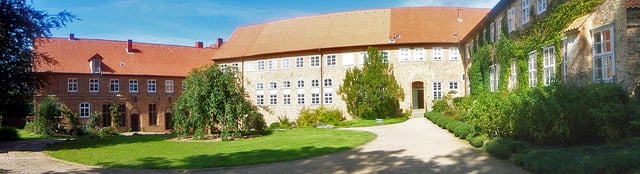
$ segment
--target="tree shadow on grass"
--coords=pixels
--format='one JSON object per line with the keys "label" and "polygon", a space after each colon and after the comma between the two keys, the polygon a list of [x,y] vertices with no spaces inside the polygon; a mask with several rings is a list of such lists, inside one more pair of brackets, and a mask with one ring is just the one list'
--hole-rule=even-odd
{"label": "tree shadow on grass", "polygon": [[61,143],[53,145],[45,150],[49,151],[65,150],[74,149],[95,148],[118,145],[123,144],[138,143],[160,141],[164,141],[173,137],[170,135],[143,135],[139,136],[116,136],[100,138],[85,138],[68,141]]}

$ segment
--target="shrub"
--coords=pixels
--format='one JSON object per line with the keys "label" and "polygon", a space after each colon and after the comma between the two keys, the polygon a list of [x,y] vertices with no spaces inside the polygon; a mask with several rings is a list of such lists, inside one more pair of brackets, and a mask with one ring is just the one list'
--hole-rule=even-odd
{"label": "shrub", "polygon": [[20,138],[20,137],[17,130],[15,128],[11,127],[2,126],[1,128],[0,126],[0,141],[6,141],[19,140]]}
{"label": "shrub", "polygon": [[90,128],[87,130],[89,135],[89,136],[96,137],[105,137],[119,135],[117,129],[112,127],[104,127],[100,128]]}
{"label": "shrub", "polygon": [[484,143],[489,140],[489,137],[485,135],[482,135],[478,136],[474,136],[471,138],[467,138],[467,139],[471,145],[477,148],[483,147]]}
{"label": "shrub", "polygon": [[442,113],[444,114],[448,109],[449,111],[449,106],[446,100],[440,99],[442,100],[435,100],[433,101],[432,112]]}
{"label": "shrub", "polygon": [[511,155],[512,153],[511,140],[510,140],[503,138],[499,138],[489,141],[484,145],[485,151],[498,158],[504,159],[508,159]]}
{"label": "shrub", "polygon": [[282,127],[280,123],[278,122],[274,122],[270,124],[269,128],[272,129],[282,129]]}
{"label": "shrub", "polygon": [[296,124],[301,127],[311,127],[315,126],[319,124],[330,124],[334,125],[340,123],[344,118],[339,110],[333,109],[329,109],[324,107],[320,107],[316,109],[303,108],[296,122]]}

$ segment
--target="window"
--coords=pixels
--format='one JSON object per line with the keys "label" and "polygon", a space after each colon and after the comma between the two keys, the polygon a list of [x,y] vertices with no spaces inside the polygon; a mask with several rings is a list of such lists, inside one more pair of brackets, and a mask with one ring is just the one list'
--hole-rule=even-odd
{"label": "window", "polygon": [[499,84],[499,65],[497,64],[493,64],[495,65],[490,66],[490,90],[491,92],[495,92],[498,90]]}
{"label": "window", "polygon": [[361,65],[365,64],[365,59],[368,58],[368,53],[366,52],[360,52],[359,55],[359,64]]}
{"label": "window", "polygon": [[352,53],[343,53],[342,55],[343,65],[346,66],[354,65],[354,54]]}
{"label": "window", "polygon": [[257,61],[257,67],[258,71],[263,71],[265,68],[265,61],[263,60],[259,60],[261,61]]}
{"label": "window", "polygon": [[100,74],[101,72],[101,58],[98,56],[97,56],[93,58],[91,62],[92,66],[91,64],[91,69],[92,73],[96,74]]}
{"label": "window", "polygon": [[269,101],[270,105],[277,105],[278,101],[277,103],[277,95],[273,94],[271,94],[270,97]]}
{"label": "window", "polygon": [[264,84],[262,83],[257,83],[256,85],[256,89],[259,90],[265,89],[264,88]]}
{"label": "window", "polygon": [[68,78],[68,92],[78,92],[78,79],[76,78]]}
{"label": "window", "polygon": [[529,8],[530,10],[529,4],[529,0],[522,0],[521,4],[522,10],[522,24],[525,24],[529,22]]}
{"label": "window", "polygon": [[81,103],[80,104],[80,108],[79,106],[80,111],[79,114],[80,118],[89,118],[90,116],[90,104],[87,102],[83,102]]}
{"label": "window", "polygon": [[515,22],[516,14],[516,10],[514,8],[510,8],[508,12],[508,30],[510,34],[511,32],[515,31],[516,27]]}
{"label": "window", "polygon": [[110,82],[110,92],[119,92],[119,79],[111,79]]}
{"label": "window", "polygon": [[283,97],[283,104],[286,105],[290,105],[291,103],[291,95],[289,94],[284,94]]}
{"label": "window", "polygon": [[253,61],[249,61],[245,63],[245,71],[249,72],[253,71],[254,66],[254,62]]}
{"label": "window", "polygon": [[544,12],[545,10],[546,12],[547,6],[547,0],[537,0],[537,13],[538,15]]}
{"label": "window", "polygon": [[99,79],[95,78],[90,78],[89,81],[89,92],[99,92]]}
{"label": "window", "polygon": [[515,60],[511,62],[511,66],[510,70],[511,72],[511,76],[509,76],[508,90],[509,89],[515,89],[517,86],[517,60],[516,62]]}
{"label": "window", "polygon": [[289,58],[285,58],[281,59],[281,61],[282,66],[281,64],[282,67],[280,68],[285,69],[289,69],[290,67],[290,62]]}
{"label": "window", "polygon": [[490,25],[490,41],[491,43],[495,42],[495,31],[496,33],[495,27],[495,23],[492,22]]}
{"label": "window", "polygon": [[454,81],[450,81],[449,84],[449,89],[452,90],[457,90],[458,88],[458,82]]}
{"label": "window", "polygon": [[335,66],[337,61],[336,55],[327,55],[326,58],[326,65],[329,66]]}
{"label": "window", "polygon": [[554,45],[543,48],[543,67],[544,85],[547,86],[554,82],[555,78],[555,63],[556,59],[555,54],[555,48]]}
{"label": "window", "polygon": [[324,104],[332,104],[333,102],[333,94],[329,92],[328,92],[324,94]]}
{"label": "window", "polygon": [[309,59],[311,59],[310,64],[311,67],[319,67],[320,65],[320,57],[318,56],[313,56]]}
{"label": "window", "polygon": [[231,72],[235,74],[236,73],[238,72],[239,67],[239,63],[232,63],[231,66]]}
{"label": "window", "polygon": [[450,47],[449,50],[449,59],[452,60],[459,60],[460,55],[459,50],[457,47]]}
{"label": "window", "polygon": [[156,104],[149,104],[149,118],[148,122],[149,120],[149,124],[150,126],[154,125],[156,125],[158,124],[157,122],[158,118],[157,113]]}
{"label": "window", "polygon": [[435,100],[443,99],[442,98],[442,83],[440,82],[434,82],[433,85],[433,96]]}
{"label": "window", "polygon": [[264,95],[257,95],[256,98],[256,104],[259,105],[264,105]]}
{"label": "window", "polygon": [[466,59],[470,59],[471,58],[470,54],[471,56],[471,44],[466,44],[465,47],[465,53]]}
{"label": "window", "polygon": [[613,40],[613,28],[608,26],[607,28],[598,30],[593,32],[593,44],[594,56],[593,71],[594,81],[605,81],[610,82],[613,78],[615,74],[615,68],[614,64],[615,62]]}
{"label": "window", "polygon": [[312,93],[312,99],[311,97],[312,101],[312,104],[320,104],[320,94],[316,93]]}
{"label": "window", "polygon": [[301,80],[297,81],[297,87],[300,88],[304,88],[305,85],[303,84],[305,84],[304,81],[305,80]]}
{"label": "window", "polygon": [[319,80],[312,80],[311,83],[311,87],[319,87]]}
{"label": "window", "polygon": [[332,85],[332,79],[328,78],[326,79],[324,79],[324,87],[331,87]]}
{"label": "window", "polygon": [[304,66],[304,57],[298,57],[295,59],[296,63],[295,61],[296,65],[296,68],[303,68]]}
{"label": "window", "polygon": [[413,57],[414,55],[414,60],[417,61],[424,61],[425,59],[424,48],[414,48]]}
{"label": "window", "polygon": [[147,88],[149,93],[155,93],[156,91],[156,80],[152,80],[154,79],[150,80],[147,80]]}
{"label": "window", "polygon": [[275,60],[269,60],[268,63],[268,69],[271,70],[276,70],[277,68],[277,61]]}
{"label": "window", "polygon": [[410,61],[410,55],[411,57],[410,50],[409,48],[408,48],[400,48],[399,51],[399,61]]}
{"label": "window", "polygon": [[270,82],[269,85],[270,85],[269,88],[272,89],[277,89],[277,83],[275,82]]}
{"label": "window", "polygon": [[567,78],[566,77],[567,73],[568,51],[569,46],[569,42],[567,38],[563,38],[565,39],[562,39],[562,45],[561,49],[562,55],[562,74],[564,82],[566,82]]}
{"label": "window", "polygon": [[495,38],[496,41],[500,40],[500,39],[502,32],[502,16],[499,16],[496,20],[495,33],[495,37],[496,39]]}
{"label": "window", "polygon": [[536,66],[537,58],[537,53],[535,52],[533,52],[529,54],[529,59],[528,63],[529,85],[531,87],[535,87],[537,84],[537,64]]}
{"label": "window", "polygon": [[174,93],[174,81],[172,80],[165,80],[165,92],[168,93]]}
{"label": "window", "polygon": [[442,48],[440,47],[434,47],[433,50],[433,60],[442,60]]}
{"label": "window", "polygon": [[181,87],[182,91],[185,91],[186,87],[185,85],[185,81],[183,81],[185,80],[181,81]]}
{"label": "window", "polygon": [[290,88],[291,86],[291,82],[289,81],[283,81],[283,88]]}
{"label": "window", "polygon": [[130,79],[129,82],[129,92],[138,92],[138,80],[136,79]]}
{"label": "window", "polygon": [[297,94],[297,102],[299,105],[303,105],[305,102],[305,94]]}
{"label": "window", "polygon": [[380,52],[382,53],[382,63],[389,63],[389,52],[385,51]]}

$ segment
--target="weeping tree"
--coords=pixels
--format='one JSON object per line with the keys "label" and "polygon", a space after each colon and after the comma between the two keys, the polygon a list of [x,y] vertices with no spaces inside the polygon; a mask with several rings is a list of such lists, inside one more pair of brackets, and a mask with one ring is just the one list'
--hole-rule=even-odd
{"label": "weeping tree", "polygon": [[404,100],[404,92],[396,80],[393,73],[393,68],[389,65],[388,60],[385,60],[381,52],[377,48],[369,47],[367,56],[364,64],[362,68],[357,67],[347,70],[343,83],[340,87],[338,93],[346,103],[348,112],[354,117],[365,119],[385,118],[391,116],[399,115],[399,100]]}
{"label": "weeping tree", "polygon": [[214,132],[219,133],[223,140],[228,140],[239,137],[246,133],[261,132],[267,126],[257,107],[251,104],[243,87],[240,80],[230,68],[235,67],[221,68],[217,65],[208,65],[203,67],[192,70],[185,80],[185,90],[176,102],[173,109],[175,115],[174,124],[174,129],[183,137],[191,137],[194,139],[203,139],[206,133],[210,133]]}

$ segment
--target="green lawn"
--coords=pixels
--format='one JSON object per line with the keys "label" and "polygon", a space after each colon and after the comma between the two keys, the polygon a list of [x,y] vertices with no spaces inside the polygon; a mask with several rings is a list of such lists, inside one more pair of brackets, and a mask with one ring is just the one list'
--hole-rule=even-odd
{"label": "green lawn", "polygon": [[378,124],[376,120],[369,120],[359,119],[355,119],[344,121],[335,126],[340,127],[365,127],[381,125],[394,124],[403,122],[409,119],[407,118],[409,117],[400,116],[402,117],[396,117],[388,118],[384,119],[382,124]]}
{"label": "green lawn", "polygon": [[83,139],[56,144],[45,152],[51,156],[64,160],[83,164],[107,167],[124,168],[171,169],[183,169],[206,168],[225,166],[236,166],[302,159],[350,149],[364,144],[374,139],[375,135],[369,132],[310,128],[293,129],[274,131],[271,135],[255,138],[224,142],[184,142],[168,141],[169,135],[139,136],[126,137],[121,136],[98,139]]}
{"label": "green lawn", "polygon": [[18,129],[18,133],[21,139],[42,139],[47,138],[49,137],[45,136],[37,134],[32,133],[23,129]]}

